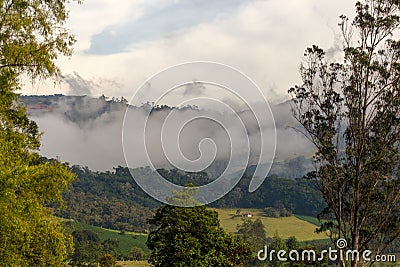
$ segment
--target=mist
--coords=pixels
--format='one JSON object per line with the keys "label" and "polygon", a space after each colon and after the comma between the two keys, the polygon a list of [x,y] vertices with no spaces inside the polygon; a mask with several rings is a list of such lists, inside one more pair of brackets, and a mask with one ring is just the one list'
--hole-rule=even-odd
{"label": "mist", "polygon": [[[128,106],[123,99],[108,100],[104,97],[94,98],[87,96],[74,97],[70,96],[58,96],[45,100],[50,109],[36,109],[31,104],[27,106],[31,119],[35,120],[43,133],[40,153],[44,156],[51,158],[58,158],[62,161],[78,165],[86,166],[93,170],[107,171],[117,166],[126,166],[122,144],[122,127],[128,127],[129,136],[127,143],[129,151],[129,167],[148,166],[147,154],[133,149],[143,146],[143,138],[147,139],[146,144],[147,152],[151,161],[156,168],[170,168],[174,166],[166,157],[161,142],[161,130],[167,117],[174,112],[174,123],[181,126],[179,137],[167,135],[163,137],[168,143],[177,141],[183,156],[190,160],[195,160],[203,155],[215,155],[213,162],[205,170],[216,175],[222,172],[233,153],[238,158],[246,156],[246,147],[242,143],[236,151],[231,151],[230,140],[240,140],[244,136],[248,136],[250,144],[250,155],[248,165],[257,165],[260,147],[260,134],[271,134],[273,130],[273,121],[264,128],[260,129],[251,111],[244,106],[234,105],[228,101],[239,116],[246,129],[245,134],[235,123],[234,114],[227,114],[215,109],[190,106],[175,108],[164,106],[156,107],[149,116],[145,133],[138,125],[144,125],[146,118],[146,109],[150,108],[149,104],[138,107]],[[302,155],[310,157],[313,151],[311,144],[299,133],[293,130],[294,121],[291,115],[289,101],[271,107],[275,120],[277,141],[276,147],[275,160],[280,161]],[[134,121],[127,121],[122,125],[127,106]],[[211,139],[215,145],[206,145],[199,148],[200,141],[206,138]],[[197,119],[187,123],[188,119],[199,115],[216,119]],[[233,162],[234,168],[237,162]],[[236,166],[236,170],[242,166]],[[257,108],[256,103],[253,107]]]}

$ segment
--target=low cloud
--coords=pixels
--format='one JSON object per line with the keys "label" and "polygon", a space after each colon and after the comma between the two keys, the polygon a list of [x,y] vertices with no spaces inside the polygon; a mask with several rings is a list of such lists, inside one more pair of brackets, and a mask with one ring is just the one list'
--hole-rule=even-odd
{"label": "low cloud", "polygon": [[78,73],[74,72],[73,74],[67,74],[62,77],[62,81],[66,83],[67,84],[69,89],[67,94],[70,95],[84,95],[91,96],[93,88],[96,86],[93,82],[83,79]]}
{"label": "low cloud", "polygon": [[[30,117],[39,123],[40,128],[44,133],[42,140],[41,154],[48,157],[60,157],[62,161],[87,166],[95,170],[109,170],[118,165],[126,166],[123,153],[122,142],[122,131],[125,106],[122,102],[110,101],[88,97],[62,97],[52,104],[52,112],[34,113]],[[217,119],[224,127],[210,120],[204,119],[195,120],[182,127],[179,143],[182,152],[185,157],[192,160],[200,157],[199,142],[205,138],[211,138],[217,146],[216,162],[208,169],[215,173],[220,172],[226,165],[231,153],[229,139],[238,140],[244,135],[235,123],[234,116],[223,114],[217,111],[199,111],[198,109],[185,107],[181,109],[174,109],[175,114],[174,123],[183,126],[191,118],[200,114]],[[277,127],[277,143],[276,158],[280,160],[302,155],[308,156],[313,152],[310,143],[298,133],[294,132],[289,126],[294,122],[290,114],[288,102],[280,105],[272,107]],[[163,152],[163,148],[161,144],[161,128],[167,116],[171,114],[172,109],[165,107],[152,112],[146,133],[148,154],[156,167],[171,167]],[[246,127],[252,149],[250,157],[250,164],[257,164],[260,143],[259,134],[260,129],[250,111],[244,109],[238,113]],[[128,127],[130,135],[128,142],[129,148],[140,147],[143,141],[143,133],[140,127],[146,118],[145,106],[131,109],[133,120],[125,122],[124,127]],[[138,150],[132,152],[129,161],[130,167],[148,166],[146,155]],[[213,146],[204,146],[202,153],[212,154]],[[178,136],[166,136],[167,143],[176,142]],[[273,128],[269,127],[262,129],[263,134],[272,134]],[[236,153],[245,155],[245,147],[240,146]]]}

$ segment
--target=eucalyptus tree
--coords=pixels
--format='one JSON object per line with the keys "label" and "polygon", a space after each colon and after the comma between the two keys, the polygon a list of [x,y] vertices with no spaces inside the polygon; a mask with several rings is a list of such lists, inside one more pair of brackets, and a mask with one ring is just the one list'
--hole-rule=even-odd
{"label": "eucalyptus tree", "polygon": [[[292,113],[299,123],[299,130],[309,138],[316,148],[315,161],[315,171],[308,174],[308,178],[314,179],[327,204],[326,208],[320,215],[327,220],[321,227],[320,231],[329,230],[332,240],[342,238],[347,240],[347,249],[362,251],[370,250],[377,254],[400,236],[400,186],[399,173],[400,155],[399,151],[400,141],[400,73],[399,0],[365,0],[356,2],[356,16],[352,21],[344,15],[340,16],[340,25],[343,43],[343,60],[327,60],[324,50],[315,45],[307,49],[304,55],[305,59],[300,69],[303,84],[289,89],[292,99]],[[358,258],[350,261],[352,266],[360,265]],[[346,259],[342,259],[341,264],[346,265]]]}

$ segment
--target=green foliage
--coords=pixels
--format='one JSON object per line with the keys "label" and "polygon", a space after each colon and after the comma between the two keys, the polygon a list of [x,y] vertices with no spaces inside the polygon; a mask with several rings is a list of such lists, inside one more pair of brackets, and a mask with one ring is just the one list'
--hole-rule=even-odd
{"label": "green foliage", "polygon": [[[272,261],[270,261],[268,266],[285,266],[296,267],[317,266],[321,267],[328,266],[328,259],[326,255],[321,261],[317,260],[321,257],[321,253],[319,252],[318,248],[312,245],[305,245],[301,246],[295,237],[289,237],[288,239],[284,240],[276,234],[275,234],[273,238],[271,239],[268,247],[268,251],[276,250],[274,251],[277,252],[273,254]],[[293,261],[288,257],[288,253],[292,250],[298,251],[299,256],[299,260],[295,260]],[[276,253],[281,250],[286,251],[286,255],[287,261],[279,261]],[[304,260],[302,257],[302,253],[304,250],[311,251],[315,251],[315,261],[312,254],[310,254],[310,260],[308,257],[308,253],[306,253]],[[292,257],[297,257],[294,253]]]}
{"label": "green foliage", "polygon": [[291,216],[293,214],[285,208],[284,209],[283,205],[279,205],[279,207],[278,208],[272,207],[266,207],[264,210],[265,216],[274,218],[287,217]]}
{"label": "green foliage", "polygon": [[111,267],[116,266],[116,262],[114,256],[110,254],[104,254],[104,255],[100,257],[99,262],[100,266],[103,267]]}
{"label": "green foliage", "polygon": [[62,224],[53,214],[52,210],[48,207],[55,203],[62,204],[61,194],[67,187],[74,177],[65,166],[53,161],[46,162],[36,153],[40,145],[38,126],[26,116],[25,108],[19,103],[15,92],[20,89],[20,75],[25,74],[33,79],[37,77],[44,78],[54,77],[60,74],[55,62],[59,54],[70,56],[74,38],[62,27],[67,18],[66,1],[32,1],[26,0],[10,1],[2,0],[0,6],[0,149],[0,261],[3,266],[60,266],[65,264],[67,252],[72,249],[72,239],[64,230]]}
{"label": "green foliage", "polygon": [[292,236],[287,239],[286,240],[286,245],[289,250],[294,250],[298,248],[300,244],[295,236]]}
{"label": "green foliage", "polygon": [[[147,254],[149,251],[146,245],[147,236],[143,234],[138,234],[130,232],[125,232],[125,234],[121,235],[115,230],[106,229],[98,227],[75,222],[68,221],[64,223],[66,227],[69,232],[80,231],[88,231],[96,234],[99,238],[101,243],[101,247],[100,249],[106,253],[109,251],[113,252],[114,250],[115,254],[112,253],[116,259],[120,260],[129,258],[128,254],[133,247],[137,247],[143,250],[147,256]],[[118,246],[115,245],[118,244]]]}
{"label": "green foliage", "polygon": [[102,253],[102,248],[100,240],[97,234],[93,232],[86,230],[77,230],[72,233],[74,240],[74,245],[75,249],[71,259],[71,263],[75,266],[80,266],[86,264],[91,264],[93,265],[97,263],[99,258]]}
{"label": "green foliage", "polygon": [[[147,195],[135,182],[127,168],[121,167],[115,168],[115,172],[94,172],[85,167],[74,166],[70,169],[77,175],[78,179],[71,187],[70,192],[64,195],[65,202],[69,205],[67,209],[57,211],[58,215],[65,218],[71,218],[84,223],[111,229],[144,232],[149,228],[145,219],[153,215],[152,209],[160,205]],[[221,199],[209,206],[216,207],[241,207],[264,208],[267,203],[273,203],[289,212],[295,212],[299,214],[317,215],[325,206],[319,192],[313,187],[311,182],[300,179],[286,179],[273,176],[268,178],[258,190],[250,194],[248,190],[249,177],[245,175],[234,189]],[[180,173],[180,178],[177,171],[171,170],[167,177],[173,182],[200,181],[197,174],[190,175]],[[147,168],[132,169],[133,174],[146,177],[151,170]],[[202,174],[200,183],[209,179]]]}
{"label": "green foliage", "polygon": [[25,113],[25,109],[16,102],[16,96],[9,86],[17,86],[13,72],[2,71],[0,75],[0,84],[2,92],[0,96],[0,196],[0,229],[0,262],[7,266],[35,266],[62,265],[66,258],[68,250],[72,249],[71,237],[65,232],[60,221],[53,216],[53,212],[48,206],[55,203],[62,203],[61,194],[75,177],[64,166],[55,161],[45,162],[34,152],[39,146],[39,135],[37,125],[28,119]]}
{"label": "green foliage", "polygon": [[[327,267],[329,266],[328,261],[328,257],[329,256],[325,255],[322,260],[313,260],[313,258],[309,259],[308,258],[308,254],[304,254],[307,256],[303,259],[298,260],[300,261],[290,261],[288,265],[288,266],[293,267],[305,267],[310,266]],[[319,259],[321,258],[321,254],[317,248],[317,247],[310,245],[300,247],[296,249],[299,253],[299,255],[302,255],[303,251],[314,251],[315,253],[315,259]]]}
{"label": "green foliage", "polygon": [[[276,252],[282,250],[287,251],[287,247],[285,242],[276,232],[271,240],[268,247],[269,251],[275,250]],[[279,261],[276,255],[277,254],[273,254],[272,261],[270,261],[270,266],[284,266],[285,262]]]}
{"label": "green foliage", "polygon": [[267,241],[265,227],[261,220],[259,219],[254,220],[254,221],[250,219],[245,219],[241,225],[238,225],[238,230],[237,232],[242,239],[248,244],[249,244],[252,249],[253,252],[256,252],[261,249],[266,245]]}
{"label": "green foliage", "polygon": [[118,239],[114,238],[110,238],[105,240],[102,242],[103,251],[107,254],[110,254],[114,256],[115,257],[119,257],[120,254],[119,249],[120,243]]}
{"label": "green foliage", "polygon": [[185,207],[195,206],[200,204],[195,198],[197,194],[198,190],[198,187],[196,187],[191,183],[190,183],[184,187],[183,190],[173,192],[173,196],[169,198],[166,200],[176,206]]}
{"label": "green foliage", "polygon": [[59,70],[55,63],[55,61],[60,54],[67,56],[71,56],[72,52],[72,46],[75,41],[73,35],[63,26],[68,16],[65,0],[57,1],[42,1],[24,0],[12,1],[2,0],[0,3],[0,12],[2,15],[0,19],[0,27],[1,31],[0,42],[0,70],[12,70],[19,74],[24,72],[33,78],[40,77],[49,78],[59,74]]}
{"label": "green foliage", "polygon": [[217,201],[211,204],[212,207],[227,208],[241,207],[242,208],[264,208],[268,205],[272,205],[273,207],[282,210],[286,209],[287,213],[292,213],[316,216],[326,205],[320,194],[313,183],[304,179],[290,179],[274,176],[274,175],[267,178],[257,191],[250,193],[248,191],[248,185],[251,180],[247,173],[242,178],[238,183],[236,187],[225,196]]}
{"label": "green foliage", "polygon": [[132,247],[132,248],[129,252],[127,256],[128,261],[129,260],[133,260],[138,261],[146,259],[147,257],[144,251],[139,247]]}
{"label": "green foliage", "polygon": [[191,207],[185,208],[166,205],[159,208],[149,222],[157,228],[149,233],[147,244],[152,251],[150,255],[149,262],[155,266],[237,266],[244,263],[250,254],[250,248],[244,243],[237,238],[230,234],[225,232],[219,225],[218,214],[214,211],[209,210],[203,206]]}
{"label": "green foliage", "polygon": [[153,213],[152,208],[157,207],[159,204],[146,194],[134,181],[127,168],[119,167],[115,169],[115,173],[109,172],[94,172],[78,166],[74,166],[70,169],[78,176],[78,180],[72,184],[69,192],[64,195],[65,201],[68,205],[67,209],[59,210],[56,212],[61,217],[74,219],[80,222],[109,229],[140,232],[145,232],[148,228],[146,221]]}
{"label": "green foliage", "polygon": [[260,266],[261,262],[257,258],[257,252],[261,249],[263,249],[267,242],[265,227],[261,220],[259,218],[255,220],[245,219],[242,224],[237,226],[238,231],[237,232],[240,238],[250,246],[252,251],[252,257],[248,260],[246,265],[256,266]]}

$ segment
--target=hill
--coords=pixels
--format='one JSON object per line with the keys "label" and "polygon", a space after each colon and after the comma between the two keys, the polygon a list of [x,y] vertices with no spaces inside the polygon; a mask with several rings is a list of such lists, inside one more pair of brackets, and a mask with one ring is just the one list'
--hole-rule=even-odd
{"label": "hill", "polygon": [[275,218],[266,217],[261,209],[241,209],[241,214],[251,213],[253,217],[249,218],[236,215],[236,209],[216,209],[220,219],[221,226],[227,231],[233,233],[237,233],[237,225],[242,223],[245,219],[254,220],[258,218],[263,222],[267,233],[267,237],[273,237],[276,233],[285,240],[289,237],[294,236],[300,241],[304,241],[326,239],[330,238],[325,234],[315,234],[316,227],[315,225],[294,216]]}
{"label": "hill", "polygon": [[[87,96],[45,95],[32,95],[30,96],[20,96],[20,99],[27,107],[30,118],[36,121],[43,132],[41,154],[48,157],[58,157],[62,160],[78,165],[87,166],[94,170],[111,171],[114,166],[125,165],[121,145],[121,132],[124,116],[127,109],[132,112],[135,119],[131,122],[123,125],[139,140],[143,132],[137,126],[146,119],[145,114],[153,106],[149,103],[144,103],[140,106],[130,106],[125,98],[109,98],[102,96],[98,98]],[[294,122],[290,112],[290,101],[285,103],[270,105],[274,115],[278,143],[274,163],[269,174],[287,178],[299,178],[312,168],[311,154],[313,150],[309,141],[292,129]],[[205,137],[209,137],[215,141],[220,152],[217,158],[206,170],[209,176],[215,178],[224,171],[230,158],[230,147],[226,140],[225,131],[220,127],[203,120],[196,120],[182,135],[181,143],[182,149],[189,158],[198,156],[193,148],[198,146],[198,141]],[[182,122],[188,117],[200,115],[210,117],[215,117],[224,125],[231,125],[232,118],[217,111],[213,112],[194,106],[175,107],[164,105],[157,105],[152,110],[151,117],[152,133],[160,135],[160,128],[170,111],[175,111],[177,121]],[[251,115],[249,110],[243,109],[236,112],[246,126],[252,146],[258,147],[258,135],[260,130],[257,123]],[[157,168],[169,168],[172,166],[161,156],[163,152],[159,145],[155,145],[152,149],[154,155],[152,159]],[[131,167],[144,167],[147,161],[139,153],[132,162]],[[259,164],[256,152],[250,159],[249,165]],[[236,134],[238,127],[233,127],[230,134]],[[233,168],[231,172],[244,168],[240,165]]]}
{"label": "hill", "polygon": [[[116,167],[113,172],[96,172],[84,167],[72,166],[71,169],[79,179],[71,185],[69,192],[63,195],[68,209],[57,210],[57,215],[64,218],[76,220],[91,225],[117,230],[145,232],[149,229],[145,219],[152,216],[154,209],[161,204],[148,196],[136,183],[128,169],[124,167]],[[312,186],[312,182],[302,179],[287,179],[274,176],[268,177],[260,188],[252,193],[248,193],[248,185],[251,178],[245,174],[233,190],[209,206],[216,208],[261,208],[270,207],[280,210],[285,210],[290,213],[315,216],[324,208],[324,202],[318,191]],[[185,173],[175,170],[159,170],[165,178],[174,183],[184,185],[191,183],[198,186],[212,181],[206,173]],[[132,174],[144,176],[151,171],[149,168],[132,169]]]}
{"label": "hill", "polygon": [[103,242],[108,239],[118,240],[119,244],[119,250],[123,256],[126,256],[130,250],[134,247],[138,247],[142,249],[145,253],[149,253],[149,250],[146,245],[147,235],[138,233],[130,232],[123,232],[123,234],[119,231],[108,229],[98,227],[85,224],[71,220],[65,222],[66,229],[71,233],[77,230],[86,230],[97,234],[101,242]]}

